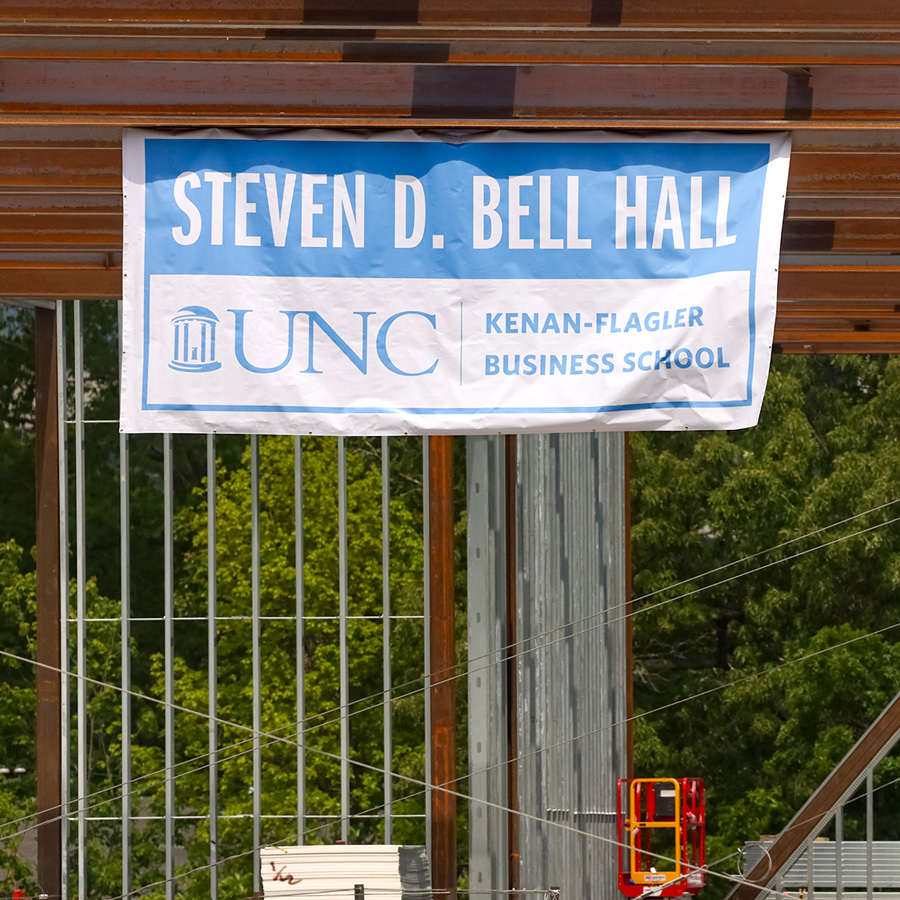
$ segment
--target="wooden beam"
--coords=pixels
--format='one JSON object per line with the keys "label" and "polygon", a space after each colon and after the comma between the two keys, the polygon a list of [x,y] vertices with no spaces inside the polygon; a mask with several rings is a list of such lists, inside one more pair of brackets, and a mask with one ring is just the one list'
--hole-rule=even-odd
{"label": "wooden beam", "polygon": [[98,213],[76,214],[59,211],[53,212],[0,214],[0,244],[1,248],[34,249],[58,247],[65,250],[82,249],[102,250],[113,252],[122,250],[122,214],[104,214]]}
{"label": "wooden beam", "polygon": [[122,185],[122,148],[88,147],[74,143],[66,148],[52,146],[28,147],[28,153],[22,145],[0,146],[0,188],[32,191],[51,189],[68,192],[78,188],[83,189],[104,190],[121,195]]}
{"label": "wooden beam", "polygon": [[[0,188],[3,192],[2,208],[6,211],[31,208],[36,211],[63,204],[64,199],[75,210],[85,210],[89,201],[76,198],[94,193],[107,196],[106,203],[121,205],[122,171],[121,145],[99,146],[73,138],[67,146],[60,146],[70,126],[55,124],[52,117],[42,129],[33,129],[27,139],[10,140],[12,128],[0,129]],[[871,135],[862,127],[846,136],[847,148],[792,153],[788,187],[788,218],[825,220],[837,218],[878,219],[900,217],[900,184],[896,177],[900,149],[885,150],[871,146]],[[408,76],[402,84],[398,76],[391,84],[404,96],[397,95],[397,106],[408,113],[413,103],[415,67],[406,67]],[[497,125],[516,128],[526,123],[511,117]],[[598,122],[571,121],[567,127],[599,127]],[[357,117],[371,95],[360,95]],[[355,79],[366,78],[367,67],[360,67]],[[207,95],[208,106],[216,102],[215,94]],[[338,103],[341,91],[332,96],[332,106]],[[352,90],[354,81],[345,77],[347,89]],[[456,86],[457,92],[468,84],[462,79]],[[521,96],[515,86],[515,102],[518,106]],[[198,107],[196,113],[209,113],[209,108]],[[484,96],[484,109],[489,105],[490,97]],[[552,84],[552,92],[558,92],[560,84]],[[484,124],[470,119],[469,125]],[[449,97],[444,101],[449,109],[451,104]],[[519,110],[529,115],[534,111]]]}
{"label": "wooden beam", "polygon": [[79,25],[64,21],[37,25],[32,22],[0,24],[0,59],[50,59],[187,60],[356,63],[367,62],[471,65],[490,64],[546,65],[556,63],[658,65],[711,65],[792,67],[869,65],[898,66],[900,59],[895,50],[898,32],[887,29],[877,32],[848,28],[826,32],[801,28],[749,29],[738,35],[731,29],[693,27],[592,29],[569,25],[482,24],[461,29],[451,24],[391,26],[373,26],[364,24],[312,25],[290,21],[250,22],[233,21],[141,22],[123,20],[115,24]]}
{"label": "wooden beam", "polygon": [[103,122],[121,124],[296,124],[298,120],[358,122],[391,119],[511,122],[589,121],[592,126],[717,127],[835,128],[900,127],[900,67],[815,65],[802,75],[785,66],[717,67],[714,83],[706,65],[516,65],[472,66],[378,62],[345,63],[249,60],[236,65],[226,60],[106,59],[15,59],[4,62],[4,101],[1,121],[11,124]]}
{"label": "wooden beam", "polygon": [[779,343],[793,342],[813,345],[823,343],[839,343],[845,346],[849,352],[863,353],[868,352],[868,345],[883,345],[888,344],[896,348],[900,348],[900,328],[892,332],[846,331],[829,330],[801,327],[792,332],[780,330],[776,327],[774,342]]}
{"label": "wooden beam", "polygon": [[0,296],[9,299],[119,299],[122,295],[122,275],[121,262],[107,266],[101,263],[93,264],[79,264],[60,262],[0,262]]}
{"label": "wooden beam", "polygon": [[788,264],[780,265],[778,282],[778,300],[829,301],[877,300],[900,302],[900,266],[884,265],[841,265],[801,266]]}
{"label": "wooden beam", "polygon": [[817,4],[787,7],[778,0],[758,0],[754,4],[693,0],[673,5],[669,0],[628,0],[600,8],[589,0],[559,0],[551,5],[539,0],[383,0],[376,4],[362,0],[306,0],[305,4],[283,0],[267,0],[253,5],[236,0],[213,0],[205,4],[196,0],[188,0],[174,8],[167,0],[142,0],[139,11],[125,0],[103,0],[92,5],[81,0],[36,0],[31,4],[20,1],[5,4],[1,20],[27,23],[58,22],[110,24],[115,27],[140,21],[218,24],[222,22],[288,22],[309,25],[357,25],[380,26],[454,24],[461,25],[529,23],[534,26],[622,27],[723,28],[738,32],[766,27],[784,29],[802,27],[823,32],[822,22],[833,28],[865,26],[873,31],[900,27],[897,5],[889,0],[871,0],[863,7],[841,3],[837,0],[821,0]]}

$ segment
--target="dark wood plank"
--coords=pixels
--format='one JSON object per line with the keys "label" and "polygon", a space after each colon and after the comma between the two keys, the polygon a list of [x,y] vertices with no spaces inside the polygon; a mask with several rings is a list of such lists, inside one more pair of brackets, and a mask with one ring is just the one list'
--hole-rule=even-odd
{"label": "dark wood plank", "polygon": [[2,16],[8,20],[127,23],[132,21],[229,22],[264,21],[342,25],[348,23],[373,24],[408,23],[469,25],[514,23],[534,26],[568,24],[586,27],[677,27],[772,28],[840,26],[846,24],[876,28],[900,26],[900,12],[892,0],[873,0],[861,6],[832,0],[786,4],[776,0],[760,0],[752,4],[698,0],[675,4],[665,0],[560,0],[552,4],[539,0],[380,0],[378,4],[361,0],[308,0],[292,3],[287,0],[266,0],[258,4],[247,4],[237,0],[212,0],[208,4],[187,0],[175,7],[166,0],[100,0],[89,5],[82,0],[36,0],[32,4],[14,3],[5,5]]}
{"label": "dark wood plank", "polygon": [[[157,124],[209,117],[274,118],[290,123],[300,117],[314,120],[326,117],[368,118],[415,117],[422,84],[437,84],[427,116],[452,119],[586,120],[623,125],[656,121],[659,126],[743,123],[796,128],[823,122],[833,125],[881,122],[900,128],[900,68],[879,66],[816,66],[808,76],[766,66],[709,68],[701,65],[635,66],[562,65],[491,67],[473,72],[470,66],[250,61],[237,65],[224,61],[7,59],[3,64],[3,108],[8,122],[17,116],[76,123],[89,116]],[[818,153],[797,162],[811,185],[829,176],[817,168]]]}

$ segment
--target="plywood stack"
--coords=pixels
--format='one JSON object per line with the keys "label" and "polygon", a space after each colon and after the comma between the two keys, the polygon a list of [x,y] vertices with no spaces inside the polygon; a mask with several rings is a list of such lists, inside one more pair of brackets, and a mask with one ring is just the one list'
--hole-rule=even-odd
{"label": "plywood stack", "polygon": [[381,900],[431,900],[429,861],[424,847],[393,845],[327,845],[312,846],[266,847],[261,852],[261,875],[265,897],[271,900],[291,900],[296,897],[305,900],[354,900],[356,885],[363,885],[365,897]]}

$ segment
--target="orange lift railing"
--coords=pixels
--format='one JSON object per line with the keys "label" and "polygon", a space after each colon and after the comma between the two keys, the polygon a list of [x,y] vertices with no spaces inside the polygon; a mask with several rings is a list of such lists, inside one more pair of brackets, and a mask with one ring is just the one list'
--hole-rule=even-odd
{"label": "orange lift railing", "polygon": [[703,780],[696,778],[641,778],[619,780],[617,805],[619,845],[619,889],[627,897],[671,897],[697,893],[705,884],[705,797]]}

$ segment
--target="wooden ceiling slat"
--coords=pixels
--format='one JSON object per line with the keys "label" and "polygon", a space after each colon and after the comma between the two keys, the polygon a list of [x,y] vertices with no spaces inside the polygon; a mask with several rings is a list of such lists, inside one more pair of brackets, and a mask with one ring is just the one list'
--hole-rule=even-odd
{"label": "wooden ceiling slat", "polygon": [[898,345],[890,342],[881,342],[868,345],[864,348],[853,345],[849,345],[837,340],[814,342],[807,341],[787,342],[774,342],[773,352],[777,354],[827,354],[831,355],[853,353],[882,354],[898,353]]}
{"label": "wooden ceiling slat", "polygon": [[900,266],[862,267],[843,267],[838,265],[818,268],[782,265],[778,277],[778,295],[780,301],[835,301],[872,300],[900,302]]}
{"label": "wooden ceiling slat", "polygon": [[789,192],[807,195],[845,193],[861,191],[884,193],[889,192],[900,192],[900,154],[885,152],[858,152],[807,153],[792,154],[790,169]]}
{"label": "wooden ceiling slat", "polygon": [[[180,120],[194,116],[306,116],[312,118],[351,115],[544,119],[559,117],[617,119],[622,125],[652,117],[675,124],[697,120],[756,123],[779,121],[795,128],[798,121],[861,121],[874,119],[900,126],[900,67],[813,67],[811,76],[798,76],[774,67],[717,67],[713,78],[705,66],[620,66],[560,65],[477,68],[370,63],[344,64],[254,61],[233,65],[224,61],[6,59],[1,64],[5,116],[79,117],[89,114],[111,117],[145,116],[148,125],[174,115]],[[817,155],[799,163],[811,181],[825,177],[816,167]]]}
{"label": "wooden ceiling slat", "polygon": [[122,251],[122,213],[116,215],[98,214],[41,214],[11,215],[0,212],[0,247],[29,249],[36,247],[57,246],[72,249],[81,247],[98,248]]}
{"label": "wooden ceiling slat", "polygon": [[236,0],[211,0],[207,3],[188,0],[174,7],[168,0],[140,0],[131,4],[122,0],[98,0],[90,5],[81,0],[35,0],[31,3],[13,3],[5,5],[2,16],[8,20],[99,22],[167,21],[202,22],[279,21],[324,25],[452,24],[456,25],[522,23],[533,25],[560,25],[623,27],[817,27],[825,23],[836,26],[896,27],[900,22],[900,12],[892,0],[870,0],[865,4],[848,4],[833,0],[788,5],[778,0],[760,0],[750,5],[707,0],[692,0],[675,4],[667,0],[628,0],[598,8],[589,0],[558,0],[550,5],[543,0],[381,0],[377,3],[355,0],[340,3],[315,0],[298,3],[287,0],[268,0],[254,5]]}
{"label": "wooden ceiling slat", "polygon": [[[858,153],[838,153],[796,154],[792,156],[788,187],[788,215],[792,218],[815,218],[848,217],[852,218],[895,217],[900,206],[900,154]],[[11,146],[0,141],[0,188],[87,188],[119,190],[121,182],[121,151],[119,147],[90,147],[73,140],[67,147],[54,146],[60,129],[47,128],[48,140],[42,143],[36,140]],[[872,197],[858,198],[853,195],[871,193]],[[846,202],[845,213],[841,213],[842,205]]]}
{"label": "wooden ceiling slat", "polygon": [[896,349],[900,347],[900,327],[892,332],[880,332],[848,331],[840,332],[824,330],[805,329],[802,334],[795,334],[789,331],[784,333],[776,324],[774,343],[783,344],[790,342],[814,344],[828,342],[835,344],[839,342],[856,349],[852,352],[869,352],[868,348],[873,345],[883,346],[890,345]]}
{"label": "wooden ceiling slat", "polygon": [[[174,106],[189,112],[219,111],[225,114],[253,112],[275,114],[286,110],[308,110],[310,116],[329,115],[351,110],[376,112],[387,115],[410,115],[413,99],[415,68],[396,65],[349,65],[336,67],[327,64],[250,62],[235,67],[226,62],[196,62],[84,60],[8,60],[3,63],[3,110],[8,113],[84,112],[92,111],[111,115],[139,111],[151,116]],[[482,81],[480,93],[489,98],[493,89]],[[470,88],[472,80],[458,79]]]}
{"label": "wooden ceiling slat", "polygon": [[[819,155],[837,154],[864,155],[894,154],[900,156],[900,123],[884,123],[871,120],[846,126],[843,122],[833,128],[816,122],[815,128],[803,130],[801,123],[783,121],[777,124],[779,130],[792,130],[792,168],[798,165],[801,157],[812,154]],[[96,125],[61,124],[56,122],[18,124],[0,110],[0,147],[29,151],[46,147],[90,149],[109,149],[119,152],[121,147],[121,122],[114,125],[101,119]],[[573,129],[601,127],[596,121],[572,119],[567,125]],[[537,127],[531,122],[520,123],[510,119],[497,123],[497,127]],[[387,122],[372,119],[372,128],[396,127]],[[440,122],[429,122],[420,124],[429,127],[441,127]],[[472,127],[483,127],[484,122],[477,122]],[[547,127],[556,127],[561,123],[548,123]],[[410,123],[406,120],[401,127],[409,127]]]}
{"label": "wooden ceiling slat", "polygon": [[123,22],[115,31],[116,40],[111,42],[109,26],[0,24],[0,59],[70,60],[83,59],[127,61],[334,62],[542,65],[551,64],[707,65],[793,67],[870,65],[890,68],[900,64],[897,48],[900,29],[878,31],[780,32],[766,31],[733,33],[719,30],[639,29],[609,31],[579,27],[538,29],[532,26],[459,29],[422,26],[372,29],[366,25],[340,29],[303,26],[276,28],[250,22],[242,26],[213,23],[198,25]]}
{"label": "wooden ceiling slat", "polygon": [[121,192],[121,149],[86,148],[75,145],[68,148],[35,148],[26,153],[20,148],[0,146],[0,188],[39,189],[51,188],[62,189],[82,188],[103,189]]}
{"label": "wooden ceiling slat", "polygon": [[[828,309],[830,304],[837,304],[836,315],[856,315],[857,307],[861,312],[873,308],[883,309],[884,304],[900,304],[900,266],[889,266],[874,268],[829,266],[825,267],[813,267],[782,265],[778,280],[779,309],[820,308]],[[43,265],[71,265],[64,262],[58,263],[30,262],[26,260],[13,260],[0,258],[0,270],[9,272],[14,270],[35,271]],[[73,285],[69,285],[63,296],[72,296]]]}
{"label": "wooden ceiling slat", "polygon": [[31,265],[17,265],[0,262],[0,296],[11,299],[117,299],[121,297],[122,283],[122,270],[120,265],[115,267],[39,263]]}
{"label": "wooden ceiling slat", "polygon": [[[797,222],[806,220],[817,221],[843,219],[900,219],[900,192],[874,195],[867,192],[859,196],[851,196],[847,193],[832,192],[823,196],[791,195],[790,186],[785,213],[786,220]],[[847,178],[847,189],[858,183],[858,179]],[[860,178],[866,178],[865,174],[860,173]]]}
{"label": "wooden ceiling slat", "polygon": [[121,290],[121,157],[119,125],[407,127],[405,126],[613,128],[787,129],[794,133],[775,338],[779,352],[892,352],[900,348],[900,264],[900,185],[900,9],[895,0],[873,0],[859,9],[831,0],[789,8],[781,0],[739,5],[731,0],[622,0],[611,4],[588,0],[430,0],[264,0],[252,7],[243,0],[185,0],[174,9],[168,0],[37,1],[0,11],[0,296],[28,299],[119,297]]}
{"label": "wooden ceiling slat", "polygon": [[[859,158],[856,167],[861,174],[869,170],[881,172],[890,166],[879,162],[879,157],[895,160],[895,165],[900,169],[900,123],[881,128],[872,127],[878,123],[868,122],[849,130],[835,130],[823,126],[813,131],[794,131],[792,143],[791,167],[794,174],[802,173],[805,179],[821,178],[832,156],[841,168],[849,172],[854,172],[853,158]],[[0,109],[0,149],[35,151],[54,148],[68,152],[109,150],[119,153],[121,148],[121,126],[78,126],[59,124],[10,125],[7,118]],[[598,127],[592,120],[584,123],[572,121],[572,128]],[[795,123],[782,122],[782,130],[795,129]],[[521,124],[509,119],[504,126],[514,128]],[[431,122],[422,122],[422,127],[433,127]]]}
{"label": "wooden ceiling slat", "polygon": [[892,320],[900,313],[900,303],[887,302],[876,304],[866,301],[858,301],[854,303],[799,303],[781,300],[778,305],[778,318],[784,325],[794,320],[807,321],[818,318],[825,320],[832,319],[848,322]]}
{"label": "wooden ceiling slat", "polygon": [[[776,352],[831,353],[857,352],[882,353],[900,351],[900,312],[893,316],[886,315],[885,305],[829,307],[823,319],[822,308],[810,303],[803,310],[789,303],[779,305],[775,334]],[[0,261],[0,295],[9,299],[118,299],[121,295],[122,270],[119,263],[112,264],[18,263]],[[870,271],[843,272],[845,282],[855,280],[871,283]],[[801,270],[789,273],[807,279],[821,272]],[[900,271],[879,274],[883,276],[893,275],[896,283],[900,283]],[[855,330],[865,321],[869,330]]]}
{"label": "wooden ceiling slat", "polygon": [[122,193],[111,192],[92,192],[88,191],[74,192],[58,191],[39,193],[31,191],[18,191],[0,190],[0,216],[48,216],[55,216],[59,217],[93,215],[117,216],[121,221],[122,209]]}
{"label": "wooden ceiling slat", "polygon": [[833,252],[873,254],[900,253],[900,218],[880,218],[864,219],[850,218],[848,219],[786,221],[783,228],[781,248],[783,252]]}
{"label": "wooden ceiling slat", "polygon": [[900,313],[890,318],[874,319],[845,319],[831,318],[823,315],[813,316],[802,320],[796,319],[786,319],[780,316],[777,327],[781,339],[801,338],[811,333],[827,333],[833,336],[849,334],[870,336],[873,340],[877,337],[883,340],[900,331]]}

